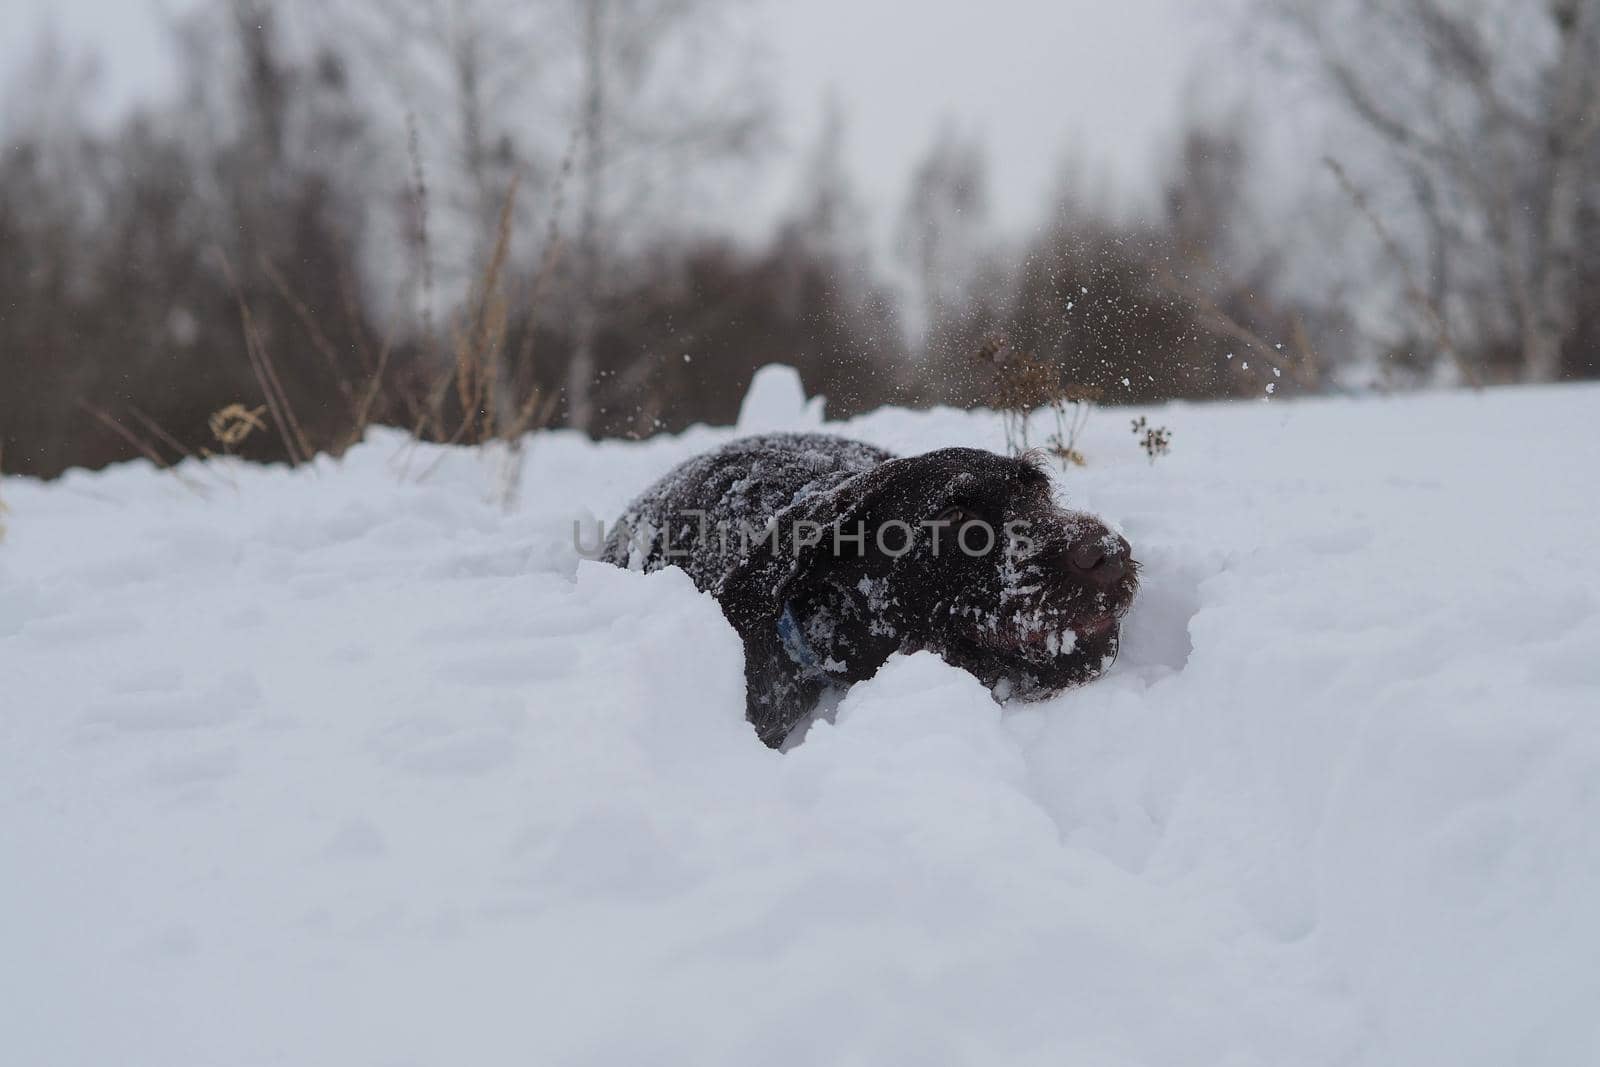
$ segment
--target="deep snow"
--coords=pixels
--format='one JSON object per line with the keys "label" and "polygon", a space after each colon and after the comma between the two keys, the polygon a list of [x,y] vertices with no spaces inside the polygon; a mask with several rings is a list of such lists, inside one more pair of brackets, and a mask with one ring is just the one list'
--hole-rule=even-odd
{"label": "deep snow", "polygon": [[[645,577],[577,559],[572,520],[605,518],[682,458],[734,435],[706,428],[641,444],[589,444],[561,432],[531,439],[516,511],[494,502],[495,456],[411,446],[389,432],[314,470],[186,467],[209,500],[143,463],[0,487],[9,529],[0,547],[0,1060],[8,1064],[959,1064],[1564,1065],[1600,1062],[1600,502],[1600,389],[1563,389],[1160,409],[1147,414],[1173,430],[1172,455],[1147,464],[1120,409],[1096,414],[1083,447],[1090,464],[1059,479],[1068,500],[1119,525],[1145,566],[1120,661],[1103,680],[1044,703],[1001,710],[973,679],[926,655],[894,660],[787,754],[765,750],[744,723],[739,645],[714,604],[674,569]],[[834,428],[899,452],[1000,443],[999,420],[985,414],[882,412]],[[770,375],[747,426],[807,428]]]}

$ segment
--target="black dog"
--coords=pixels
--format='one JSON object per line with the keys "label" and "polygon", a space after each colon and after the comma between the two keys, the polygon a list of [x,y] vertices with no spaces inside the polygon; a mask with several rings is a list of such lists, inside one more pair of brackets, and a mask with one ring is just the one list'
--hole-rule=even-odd
{"label": "black dog", "polygon": [[866,444],[820,434],[778,434],[742,439],[680,465],[633,503],[605,542],[602,557],[615,565],[650,571],[677,564],[716,598],[745,643],[748,717],[766,744],[777,747],[826,690],[870,678],[892,653],[930,650],[981,679],[999,699],[1043,697],[1099,676],[1117,655],[1120,621],[1130,605],[1138,582],[1128,543],[1096,518],[1056,507],[1048,477],[1035,460],[954,447],[902,459]]}

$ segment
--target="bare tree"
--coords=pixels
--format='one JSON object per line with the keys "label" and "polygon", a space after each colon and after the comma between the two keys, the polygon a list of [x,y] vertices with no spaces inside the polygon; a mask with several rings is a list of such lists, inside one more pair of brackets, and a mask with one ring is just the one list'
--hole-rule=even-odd
{"label": "bare tree", "polygon": [[[574,193],[578,230],[572,277],[573,346],[568,367],[566,394],[568,425],[587,432],[594,427],[599,326],[609,307],[607,254],[621,243],[613,222],[620,212],[641,216],[640,202],[650,191],[681,183],[685,175],[751,152],[767,118],[764,96],[718,41],[738,0],[571,0],[580,60],[576,127],[581,139]],[[719,70],[734,81],[716,81]]]}
{"label": "bare tree", "polygon": [[1595,173],[1588,170],[1588,148],[1600,124],[1600,9],[1591,0],[1552,0],[1547,7],[1559,41],[1551,82],[1542,133],[1548,155],[1546,200],[1535,243],[1535,269],[1526,284],[1532,290],[1531,307],[1525,315],[1532,325],[1525,330],[1524,356],[1531,379],[1545,381],[1556,378],[1561,364],[1561,348],[1576,322],[1579,216],[1586,177],[1592,182]]}
{"label": "bare tree", "polygon": [[1520,377],[1530,381],[1554,381],[1578,323],[1580,218],[1586,197],[1596,197],[1593,144],[1600,121],[1600,5],[1591,0],[1544,0],[1537,4],[1501,5],[1479,0],[1268,0],[1312,51],[1340,106],[1378,139],[1387,166],[1403,176],[1391,186],[1409,190],[1419,226],[1409,228],[1408,252],[1421,263],[1437,306],[1447,313],[1483,319],[1478,302],[1499,303],[1515,335]]}
{"label": "bare tree", "polygon": [[392,143],[415,142],[403,170],[422,169],[427,177],[429,212],[435,223],[430,255],[439,255],[446,299],[457,297],[477,280],[499,240],[499,223],[512,182],[519,183],[523,207],[515,228],[529,232],[558,147],[538,138],[539,108],[548,56],[545,48],[547,9],[511,0],[373,0],[306,10],[305,16],[322,37],[352,42],[360,50],[364,71],[389,88],[404,118],[405,134],[392,127]]}
{"label": "bare tree", "polygon": [[847,122],[838,101],[830,96],[823,104],[819,130],[815,141],[801,162],[801,192],[783,225],[783,237],[798,243],[813,257],[833,263],[837,269],[854,269],[868,254],[865,238],[867,221],[865,208],[844,165]]}
{"label": "bare tree", "polygon": [[988,205],[986,163],[980,143],[945,125],[913,173],[898,225],[897,252],[916,279],[921,296],[921,317],[924,327],[936,330],[944,317],[956,313],[980,265]]}
{"label": "bare tree", "polygon": [[593,386],[595,379],[595,349],[602,296],[599,289],[603,275],[600,241],[600,207],[603,197],[607,70],[606,27],[606,0],[577,0],[581,10],[583,69],[581,137],[582,157],[580,192],[575,331],[566,389],[569,424],[586,432],[594,422]]}
{"label": "bare tree", "polygon": [[[510,184],[520,182],[509,269],[516,276],[529,259],[557,264],[547,297],[564,342],[550,350],[571,426],[590,431],[597,425],[597,380],[612,373],[597,352],[617,310],[607,295],[623,287],[611,268],[630,241],[636,246],[657,235],[669,214],[646,211],[650,196],[685,190],[700,176],[754,147],[765,116],[764,94],[747,74],[747,52],[732,38],[748,0],[373,0],[337,6],[321,17],[332,33],[363,42],[368,69],[393,83],[414,123],[416,149],[405,171],[427,170],[429,235],[410,247],[444,260],[439,298],[447,305],[476,283],[502,236],[499,230]],[[558,238],[564,254],[551,258],[549,245]],[[533,239],[548,246],[528,255]],[[505,368],[514,377],[528,368]]]}

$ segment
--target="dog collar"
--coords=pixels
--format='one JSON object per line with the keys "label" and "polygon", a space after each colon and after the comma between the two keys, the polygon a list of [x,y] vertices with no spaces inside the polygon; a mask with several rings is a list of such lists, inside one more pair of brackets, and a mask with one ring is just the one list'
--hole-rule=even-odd
{"label": "dog collar", "polygon": [[784,650],[797,665],[806,670],[816,669],[819,664],[818,658],[804,638],[802,629],[790,603],[785,603],[783,611],[778,620],[777,625],[778,634]]}

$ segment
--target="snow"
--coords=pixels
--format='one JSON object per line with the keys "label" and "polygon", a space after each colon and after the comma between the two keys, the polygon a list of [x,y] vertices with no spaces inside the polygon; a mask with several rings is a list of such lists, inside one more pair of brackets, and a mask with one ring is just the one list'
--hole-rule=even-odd
{"label": "snow", "polygon": [[[1600,389],[1566,388],[1160,409],[1142,413],[1172,430],[1172,452],[1152,465],[1128,438],[1123,411],[1098,413],[1062,491],[1128,535],[1145,570],[1119,661],[1102,680],[1043,703],[1000,708],[971,677],[926,654],[893,660],[784,754],[763,748],[744,724],[739,644],[715,605],[675,569],[644,576],[578,558],[572,521],[614,518],[629,498],[684,458],[731,438],[730,429],[599,445],[557,432],[530,440],[519,511],[496,505],[497,456],[413,446],[389,431],[314,469],[186,466],[206,498],[144,463],[0,486],[9,526],[0,549],[0,1050],[15,1064],[872,1064],[1567,1065],[1600,1059],[1600,561],[1594,550]],[[999,446],[999,420],[983,414],[886,411],[831,428],[903,454],[953,444]]]}
{"label": "snow", "polygon": [[825,397],[817,396],[808,400],[798,371],[788,365],[770,364],[757,370],[741,405],[737,423],[740,434],[753,434],[774,431],[814,430],[823,424]]}

